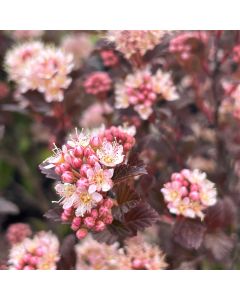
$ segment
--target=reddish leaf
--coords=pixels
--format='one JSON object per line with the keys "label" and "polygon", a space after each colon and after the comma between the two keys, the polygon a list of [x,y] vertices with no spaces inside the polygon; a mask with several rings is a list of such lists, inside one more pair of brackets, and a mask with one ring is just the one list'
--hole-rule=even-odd
{"label": "reddish leaf", "polygon": [[198,249],[201,245],[203,241],[205,230],[206,232],[206,227],[200,221],[188,219],[180,219],[175,223],[173,231],[173,237],[174,241],[181,245],[183,247],[189,249]]}
{"label": "reddish leaf", "polygon": [[118,206],[113,208],[112,212],[115,219],[122,220],[124,213],[125,215],[128,211],[136,206],[140,200],[140,196],[131,188],[125,183],[121,184],[119,184],[114,187],[114,192],[116,193],[116,197],[118,204]]}
{"label": "reddish leaf", "polygon": [[146,202],[145,201],[141,201],[135,208],[131,209],[128,213],[124,215],[124,223],[128,229],[133,231],[136,234],[138,230],[143,230],[148,227],[154,224],[159,218],[159,216],[155,210]]}
{"label": "reddish leaf", "polygon": [[71,235],[66,236],[61,245],[60,252],[60,259],[57,265],[57,269],[62,270],[70,270],[75,268],[76,262],[76,253],[74,247],[77,241],[76,238],[77,237],[73,234],[69,234]]}
{"label": "reddish leaf", "polygon": [[125,238],[134,236],[135,234],[130,230],[122,223],[116,220],[114,220],[112,224],[107,226],[107,228],[103,231],[98,233],[94,233],[92,234],[93,238],[97,240],[98,242],[103,243],[112,244],[118,241],[124,240]]}
{"label": "reddish leaf", "polygon": [[139,164],[134,166],[129,164],[123,164],[115,168],[114,172],[113,179],[114,184],[117,184],[128,179],[129,178],[140,175],[147,174],[147,171],[142,163]]}
{"label": "reddish leaf", "polygon": [[206,234],[204,242],[205,247],[211,252],[213,256],[216,260],[221,261],[230,255],[232,250],[233,250],[234,244],[234,240],[223,232],[222,231],[218,231],[214,233],[210,233]]}

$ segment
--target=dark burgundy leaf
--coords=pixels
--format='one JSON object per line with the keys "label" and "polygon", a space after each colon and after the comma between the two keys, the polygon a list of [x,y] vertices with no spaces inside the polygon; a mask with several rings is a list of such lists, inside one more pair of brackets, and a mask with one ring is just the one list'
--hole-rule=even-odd
{"label": "dark burgundy leaf", "polygon": [[70,270],[75,268],[76,262],[76,253],[74,247],[77,241],[76,236],[73,234],[69,234],[71,235],[66,236],[61,245],[60,252],[60,259],[57,265],[57,269],[62,270]]}
{"label": "dark burgundy leaf", "polygon": [[63,211],[63,209],[59,206],[57,206],[52,209],[51,209],[44,214],[44,217],[52,221],[59,222],[61,221],[61,215]]}
{"label": "dark burgundy leaf", "polygon": [[48,164],[45,162],[44,162],[40,164],[39,167],[41,171],[42,174],[46,175],[47,178],[50,178],[56,180],[60,180],[60,179],[59,175],[56,174],[53,168],[49,169],[47,169],[44,167]]}
{"label": "dark burgundy leaf", "polygon": [[217,204],[209,208],[207,211],[205,219],[205,224],[206,222],[209,231],[222,227],[222,228],[230,226],[234,224],[236,220],[236,207],[232,200],[228,198],[224,198],[226,199],[220,199]]}
{"label": "dark burgundy leaf", "polygon": [[203,223],[200,222],[202,221],[187,219],[178,219],[174,226],[173,233],[173,237],[174,241],[181,245],[183,247],[189,249],[198,249],[201,245],[203,241],[204,235],[206,228]]}
{"label": "dark burgundy leaf", "polygon": [[221,261],[230,255],[232,250],[233,250],[234,244],[234,239],[228,236],[223,232],[222,231],[218,231],[214,233],[210,233],[206,234],[204,242],[205,247],[210,251],[215,259]]}
{"label": "dark burgundy leaf", "polygon": [[142,200],[139,204],[124,215],[124,223],[128,229],[133,231],[135,233],[140,230],[143,230],[148,227],[152,225],[159,219],[159,215],[157,213],[147,202],[143,201]]}
{"label": "dark burgundy leaf", "polygon": [[108,225],[106,229],[104,231],[97,233],[93,233],[92,235],[94,239],[101,243],[106,243],[110,245],[117,241],[120,241],[128,237],[131,237],[135,235],[135,233],[134,233],[130,230],[122,223],[120,221],[114,220],[112,224]]}
{"label": "dark burgundy leaf", "polygon": [[141,164],[133,166],[134,165],[124,164],[117,167],[116,167],[114,172],[113,179],[114,184],[117,184],[128,179],[128,178],[145,174],[147,174],[147,171],[142,163]]}
{"label": "dark burgundy leaf", "polygon": [[118,206],[114,207],[112,211],[115,219],[122,220],[124,214],[125,214],[131,209],[137,205],[137,204],[140,200],[140,196],[131,188],[125,183],[121,183],[123,184],[119,184],[114,187],[114,191],[116,194],[116,199],[118,203]]}

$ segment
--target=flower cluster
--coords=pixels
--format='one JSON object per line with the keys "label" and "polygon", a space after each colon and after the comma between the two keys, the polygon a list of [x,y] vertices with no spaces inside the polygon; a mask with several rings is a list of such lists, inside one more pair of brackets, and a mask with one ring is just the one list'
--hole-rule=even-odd
{"label": "flower cluster", "polygon": [[143,70],[139,70],[132,74],[128,74],[124,82],[117,83],[115,92],[116,96],[116,102],[115,104],[116,108],[121,109],[127,108],[131,105],[138,113],[143,120],[147,120],[153,111],[153,107],[154,103],[158,100],[158,98],[166,100],[174,100],[178,99],[178,95],[175,87],[172,81],[169,73],[164,73],[159,69],[153,76],[147,68]]}
{"label": "flower cluster", "polygon": [[217,201],[217,194],[215,184],[206,178],[206,173],[202,172],[197,169],[193,170],[193,171],[185,169],[178,173],[173,173],[171,177],[171,181],[165,184],[161,190],[170,212],[177,215],[182,215],[186,217],[193,218],[200,217],[202,220],[204,217],[203,211],[210,206],[214,206]]}
{"label": "flower cluster", "polygon": [[123,53],[125,57],[129,59],[134,55],[139,55],[143,56],[148,50],[152,50],[155,46],[159,44],[166,32],[159,30],[114,30],[109,32],[107,37],[109,41],[116,43],[116,48],[119,52]]}
{"label": "flower cluster", "polygon": [[208,35],[206,33],[202,32],[185,32],[172,39],[169,46],[169,51],[178,55],[181,60],[185,61],[189,60],[196,51],[201,51],[200,43],[201,44],[202,44],[206,43],[208,39]]}
{"label": "flower cluster", "polygon": [[224,81],[222,84],[225,93],[225,97],[223,100],[221,104],[220,111],[223,115],[228,114],[235,116],[233,117],[239,120],[240,118],[240,87],[239,83],[238,85],[230,83],[231,82]]}
{"label": "flower cluster", "polygon": [[92,51],[93,47],[92,43],[89,38],[86,34],[71,34],[73,35],[68,35],[64,37],[61,44],[61,48],[67,53],[69,53],[73,55],[74,65],[74,69],[75,69],[79,68],[82,64],[83,60],[87,58],[91,51]]}
{"label": "flower cluster", "polygon": [[89,269],[94,270],[159,270],[164,269],[168,266],[165,261],[165,256],[160,249],[156,246],[149,244],[139,237],[135,237],[137,238],[132,238],[126,241],[124,248],[119,248],[118,244],[116,243],[112,245],[103,244],[99,244],[99,243],[90,238],[86,239],[83,243],[76,245],[77,263],[76,268],[80,270],[85,270]]}
{"label": "flower cluster", "polygon": [[57,237],[50,232],[45,232],[43,231],[36,234],[32,239],[26,237],[23,241],[12,246],[11,250],[10,248],[9,261],[10,269],[21,270],[41,270],[56,269],[56,264],[59,259],[59,243]]}
{"label": "flower cluster", "polygon": [[6,237],[9,243],[12,245],[19,243],[20,243],[26,238],[30,236],[31,236],[32,232],[30,227],[28,224],[20,223],[17,223],[10,225],[8,229],[7,230]]}
{"label": "flower cluster", "polygon": [[[55,155],[47,159],[44,163],[44,169],[54,169],[55,173],[60,176],[62,182],[58,182],[55,188],[60,197],[59,203],[63,208],[62,221],[71,221],[73,230],[75,230],[78,238],[84,238],[88,231],[101,231],[105,229],[106,224],[112,223],[111,209],[113,205],[113,201],[107,196],[107,192],[112,189],[113,183],[112,179],[115,167],[123,162],[127,154],[126,147],[130,148],[134,143],[133,138],[123,131],[123,133],[118,129],[114,132],[112,127],[109,132],[103,128],[89,133],[83,132],[79,133],[76,131],[75,137],[73,135],[61,149],[55,148]],[[116,133],[116,136],[111,135],[111,140],[109,133]],[[118,141],[124,141],[123,145]]]}
{"label": "flower cluster", "polygon": [[89,75],[84,82],[84,86],[86,93],[98,96],[102,96],[106,94],[111,89],[112,81],[108,74],[106,72],[96,71],[98,72],[94,72]]}
{"label": "flower cluster", "polygon": [[119,61],[118,57],[113,50],[109,49],[104,49],[106,50],[102,50],[100,53],[101,58],[103,62],[103,65],[106,67],[114,67],[118,65]]}
{"label": "flower cluster", "polygon": [[36,90],[44,94],[47,102],[56,101],[63,101],[63,90],[67,88],[71,82],[71,78],[67,75],[73,70],[73,64],[72,62],[73,58],[71,54],[66,54],[60,49],[56,49],[52,47],[46,46],[39,42],[29,42],[15,47],[7,53],[6,60],[6,66],[10,79],[16,82],[21,93],[25,93],[29,90]]}

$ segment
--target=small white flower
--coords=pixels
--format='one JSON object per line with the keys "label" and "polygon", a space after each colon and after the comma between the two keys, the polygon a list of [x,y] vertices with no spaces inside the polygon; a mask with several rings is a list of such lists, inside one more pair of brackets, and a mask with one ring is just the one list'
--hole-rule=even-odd
{"label": "small white flower", "polygon": [[95,168],[88,169],[87,174],[88,179],[90,184],[88,190],[89,193],[93,193],[96,191],[101,191],[105,192],[110,190],[112,188],[113,184],[112,180],[111,179],[113,175],[114,170],[112,169],[102,169],[99,163],[96,163],[94,167]]}
{"label": "small white flower", "polygon": [[97,150],[97,155],[100,161],[100,163],[108,167],[113,167],[123,162],[124,157],[123,152],[123,147],[116,142],[110,142],[104,141],[100,149]]}

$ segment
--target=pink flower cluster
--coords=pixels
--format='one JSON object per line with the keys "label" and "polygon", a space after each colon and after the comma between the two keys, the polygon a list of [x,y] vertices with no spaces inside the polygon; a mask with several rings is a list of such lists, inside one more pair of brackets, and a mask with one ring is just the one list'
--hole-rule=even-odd
{"label": "pink flower cluster", "polygon": [[197,169],[192,171],[184,168],[181,172],[177,173],[173,173],[171,177],[171,181],[165,184],[161,190],[170,212],[177,215],[182,215],[185,217],[193,218],[200,217],[202,220],[204,217],[203,211],[207,208],[216,204],[217,200],[217,192],[215,186],[215,184],[206,178],[206,173],[202,172]]}
{"label": "pink flower cluster", "polygon": [[16,82],[21,93],[25,93],[29,90],[36,90],[44,94],[47,102],[56,101],[63,101],[63,90],[67,88],[71,82],[71,78],[67,75],[73,70],[73,58],[71,54],[66,54],[60,49],[56,49],[52,47],[45,46],[39,42],[28,42],[15,47],[7,53],[6,60],[6,66],[10,79]]}
{"label": "pink flower cluster", "polygon": [[12,245],[22,242],[25,238],[31,236],[32,234],[32,232],[30,227],[28,224],[20,223],[17,223],[10,225],[7,230],[6,237],[9,243]]}
{"label": "pink flower cluster", "polygon": [[186,61],[190,59],[194,53],[194,51],[198,51],[198,47],[196,47],[197,44],[202,43],[206,43],[208,39],[208,35],[206,33],[202,32],[185,32],[172,39],[169,46],[169,51],[172,53],[178,54],[183,61]]}
{"label": "pink flower cluster", "polygon": [[76,232],[77,239],[83,239],[87,235],[89,231],[98,232],[103,231],[106,227],[106,225],[111,224],[113,220],[111,209],[114,203],[112,199],[108,198],[101,200],[91,211],[87,212],[81,217],[76,217],[76,214],[74,214],[74,210],[72,207],[64,210],[61,217],[63,221],[71,221],[71,229]]}
{"label": "pink flower cluster", "polygon": [[49,232],[45,232],[43,231],[36,234],[32,239],[26,238],[22,241],[12,246],[10,250],[9,259],[8,264],[10,265],[10,269],[19,270],[43,270],[56,269],[56,264],[59,259],[59,242],[56,236]]}
{"label": "pink flower cluster", "polygon": [[105,96],[108,91],[110,91],[112,85],[112,81],[108,74],[106,72],[96,71],[98,72],[94,72],[89,75],[84,82],[84,86],[86,93],[98,96]]}
{"label": "pink flower cluster", "polygon": [[100,244],[91,238],[87,238],[84,242],[76,246],[77,262],[76,269],[83,270],[154,270],[159,270],[164,269],[168,266],[165,261],[165,256],[159,248],[159,247],[149,244],[139,237],[131,238],[132,239],[127,240],[123,248],[119,248],[118,244],[116,243],[112,245]]}
{"label": "pink flower cluster", "polygon": [[119,64],[119,59],[117,55],[115,54],[113,50],[109,49],[110,50],[102,50],[100,53],[101,59],[102,57],[103,65],[106,67],[114,67]]}
{"label": "pink flower cluster", "polygon": [[[64,210],[62,217],[63,221],[71,221],[73,230],[77,231],[76,234],[78,238],[83,238],[91,228],[92,231],[100,231],[104,230],[106,225],[112,222],[111,208],[113,204],[112,200],[107,197],[107,192],[112,188],[113,184],[112,178],[114,173],[114,167],[122,163],[126,154],[126,149],[124,153],[123,145],[118,142],[120,131],[116,130],[117,137],[111,136],[111,141],[103,128],[89,133],[81,131],[80,135],[77,131],[74,137],[73,135],[61,149],[55,148],[55,155],[49,158],[44,162],[46,169],[54,168],[55,172],[61,177],[61,181],[55,187],[56,191],[62,198],[58,201]],[[121,137],[126,141],[128,140],[128,134],[124,133]]]}
{"label": "pink flower cluster", "polygon": [[225,99],[223,100],[221,104],[220,111],[223,115],[228,114],[235,116],[233,117],[239,120],[240,118],[240,84],[236,85],[229,82],[223,82],[222,85],[226,95]]}
{"label": "pink flower cluster", "polygon": [[143,120],[147,120],[153,112],[153,106],[156,101],[160,98],[164,99],[169,101],[178,99],[178,95],[169,73],[164,73],[159,69],[154,75],[147,69],[142,70],[138,70],[133,74],[128,74],[124,82],[117,83],[115,93],[116,97],[116,101],[115,106],[119,109],[124,109],[133,106],[134,110],[137,111],[140,116]]}
{"label": "pink flower cluster", "polygon": [[112,31],[109,31],[107,37],[108,41],[114,42],[118,51],[124,54],[124,56],[128,59],[135,55],[139,55],[143,56],[148,50],[152,50],[155,46],[159,44],[166,32],[159,30],[116,30]]}

